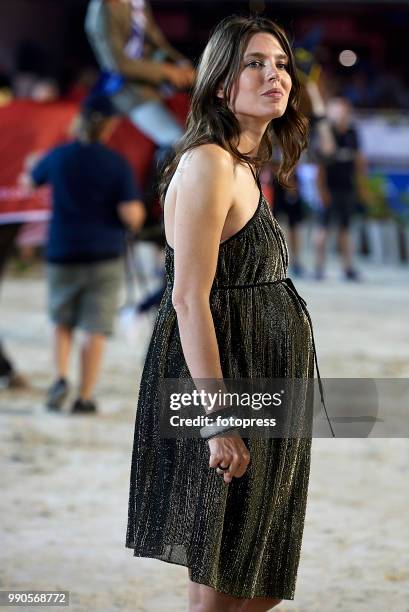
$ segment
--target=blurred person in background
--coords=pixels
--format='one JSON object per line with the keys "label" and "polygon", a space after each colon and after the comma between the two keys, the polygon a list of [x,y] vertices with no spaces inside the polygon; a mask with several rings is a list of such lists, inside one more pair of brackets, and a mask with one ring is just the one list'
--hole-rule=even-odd
{"label": "blurred person in background", "polygon": [[301,252],[302,248],[301,233],[302,224],[305,220],[307,216],[307,205],[303,200],[300,193],[297,175],[294,173],[290,179],[293,185],[292,189],[286,189],[276,180],[274,184],[274,210],[275,216],[279,216],[283,213],[287,218],[289,229],[289,238],[290,260],[289,273],[296,277],[301,277],[305,276],[305,269],[301,261]]}
{"label": "blurred person in background", "polygon": [[[309,137],[318,153],[323,156],[332,156],[336,149],[336,145],[332,129],[326,115],[326,107],[318,83],[320,68],[315,62],[314,55],[310,54],[309,61],[299,62],[298,67],[298,74],[304,86],[303,92],[304,96],[303,102],[306,106],[305,113],[309,117],[310,127]],[[290,179],[293,188],[284,188],[278,181],[274,181],[274,210],[276,215],[284,215],[287,219],[289,228],[290,272],[294,277],[304,277],[307,273],[301,260],[302,244],[302,238],[301,234],[302,226],[308,215],[308,207],[301,196],[297,174],[295,171]]]}
{"label": "blurred person in background", "polygon": [[[7,356],[0,338],[0,389],[11,388],[26,388],[28,384],[24,377],[17,372],[13,363],[8,355]],[[22,223],[1,223],[0,219],[0,282],[2,279],[4,270],[7,261],[12,251],[16,237],[21,227]]]}
{"label": "blurred person in background", "polygon": [[[2,278],[6,264],[12,253],[14,248],[19,249],[19,240],[25,230],[31,231],[38,227],[41,242],[42,229],[46,223],[39,222],[25,223],[21,221],[9,221],[5,215],[4,219],[0,218],[0,281]],[[54,81],[50,79],[41,78],[32,73],[25,83],[25,88],[23,92],[27,97],[39,102],[47,102],[56,99],[59,93]],[[12,360],[5,350],[3,344],[0,339],[0,388],[20,389],[29,387],[28,382],[22,375],[18,373]],[[13,98],[12,78],[0,70],[0,106],[9,104]],[[28,247],[26,252],[23,247],[24,256],[31,257],[32,249]],[[10,152],[6,144],[4,150]]]}
{"label": "blurred person in background", "polygon": [[108,97],[92,94],[84,102],[76,130],[77,137],[73,142],[53,149],[33,166],[29,178],[34,185],[50,184],[53,189],[53,204],[46,252],[48,263],[47,271],[48,283],[49,314],[55,326],[55,342],[56,378],[47,394],[47,408],[60,411],[69,391],[69,386],[67,377],[74,330],[81,329],[84,333],[81,357],[79,394],[71,408],[72,413],[94,413],[98,410],[93,395],[99,373],[106,337],[111,335],[118,302],[118,294],[123,277],[124,225],[134,232],[139,231],[145,219],[145,209],[131,169],[125,159],[104,145],[116,126],[115,110]]}
{"label": "blurred person in background", "polygon": [[328,103],[327,110],[327,116],[331,126],[336,145],[334,154],[324,155],[321,150],[319,154],[317,179],[318,189],[323,206],[319,216],[319,226],[315,239],[316,258],[315,263],[315,277],[318,281],[324,278],[324,270],[328,229],[333,221],[337,224],[339,235],[339,246],[341,254],[343,267],[343,279],[355,281],[360,280],[360,276],[353,264],[353,247],[350,235],[350,224],[356,209],[358,195],[363,202],[367,201],[368,195],[364,190],[362,179],[367,173],[365,160],[360,151],[359,137],[357,131],[352,122],[352,111],[350,103],[346,98],[340,96],[332,98]]}
{"label": "blurred person in background", "polygon": [[[120,113],[126,115],[136,127],[158,146],[146,195],[150,199],[156,198],[156,189],[158,168],[170,152],[172,145],[183,135],[183,129],[176,117],[170,112],[163,102],[170,85],[177,90],[186,90],[192,85],[195,75],[194,67],[188,59],[171,46],[156,23],[151,9],[147,0],[90,0],[86,17],[85,29],[102,72],[101,85],[111,96],[112,101]],[[151,205],[148,201],[147,206],[149,211]]]}

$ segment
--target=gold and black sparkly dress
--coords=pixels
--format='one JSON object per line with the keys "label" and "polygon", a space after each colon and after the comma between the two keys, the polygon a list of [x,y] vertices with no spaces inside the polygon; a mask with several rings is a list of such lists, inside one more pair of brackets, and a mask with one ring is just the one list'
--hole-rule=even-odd
{"label": "gold and black sparkly dress", "polygon": [[[125,546],[134,549],[134,556],[154,558],[191,568],[192,580],[233,596],[243,598],[266,597],[293,599],[294,595],[304,524],[310,467],[311,437],[244,440],[252,457],[245,474],[226,485],[213,468],[209,468],[209,449],[207,440],[193,438],[177,439],[160,439],[158,381],[164,378],[191,378],[183,353],[176,315],[171,298],[174,275],[174,251],[168,244],[166,250],[167,286],[159,308],[142,375],[136,419],[130,481],[129,512]],[[256,212],[243,228],[220,245],[217,269],[210,297],[210,303],[218,341],[223,378],[314,378],[315,347],[311,322],[305,303],[286,274],[288,265],[288,250],[284,235],[261,191],[259,179],[260,198]]]}

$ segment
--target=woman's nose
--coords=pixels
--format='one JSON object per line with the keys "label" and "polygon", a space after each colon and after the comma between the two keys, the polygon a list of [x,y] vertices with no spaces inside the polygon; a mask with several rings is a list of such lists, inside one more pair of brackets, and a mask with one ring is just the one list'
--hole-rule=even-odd
{"label": "woman's nose", "polygon": [[266,77],[268,81],[277,79],[278,75],[278,73],[276,69],[275,68],[271,68],[268,72],[266,76]]}

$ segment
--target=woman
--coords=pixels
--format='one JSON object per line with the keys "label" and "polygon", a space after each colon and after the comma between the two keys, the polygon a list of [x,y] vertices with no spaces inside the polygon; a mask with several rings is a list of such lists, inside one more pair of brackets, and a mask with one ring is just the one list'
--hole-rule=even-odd
{"label": "woman", "polygon": [[285,238],[262,194],[256,171],[271,158],[272,140],[276,139],[283,153],[278,178],[285,185],[307,141],[307,121],[298,110],[299,87],[292,52],[284,32],[269,19],[232,16],[222,21],[213,32],[200,61],[187,128],[176,155],[163,174],[161,188],[167,241],[166,256],[167,287],[161,302],[143,372],[135,427],[126,546],[134,549],[134,556],[152,557],[189,567],[189,612],[252,611],[270,610],[283,599],[293,599],[304,521],[309,473],[311,437],[262,439],[244,439],[233,430],[205,439],[160,439],[158,386],[163,379],[284,378],[313,379],[315,354],[311,323],[304,303],[286,277],[288,254]]}

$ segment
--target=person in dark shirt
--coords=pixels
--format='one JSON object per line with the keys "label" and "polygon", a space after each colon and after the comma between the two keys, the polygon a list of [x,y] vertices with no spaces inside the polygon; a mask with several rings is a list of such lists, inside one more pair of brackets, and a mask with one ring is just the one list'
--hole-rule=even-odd
{"label": "person in dark shirt", "polygon": [[290,189],[285,188],[277,181],[274,182],[274,214],[279,217],[281,215],[286,216],[289,228],[290,262],[289,273],[296,277],[303,277],[306,273],[304,267],[301,262],[301,231],[302,223],[307,219],[307,206],[302,198],[299,187],[299,181],[296,173],[293,173],[291,180],[294,188]]}
{"label": "person in dark shirt", "polygon": [[79,328],[85,333],[81,359],[81,376],[79,394],[71,409],[73,413],[96,413],[96,404],[92,397],[97,380],[106,337],[112,333],[119,292],[123,276],[124,232],[126,226],[136,232],[141,228],[146,215],[140,192],[136,184],[130,167],[126,160],[103,144],[115,126],[115,111],[109,98],[91,95],[84,103],[77,127],[77,140],[53,149],[31,169],[31,181],[36,185],[50,184],[53,189],[53,204],[46,249],[49,307],[50,316],[55,326],[55,349],[57,377],[48,392],[47,405],[49,409],[59,410],[67,396],[69,388],[67,378],[68,365],[74,329]]}
{"label": "person in dark shirt", "polygon": [[[315,277],[319,280],[324,277],[324,271],[326,244],[328,229],[332,221],[337,224],[339,232],[339,241],[344,271],[344,279],[349,280],[359,280],[359,275],[353,264],[353,250],[349,232],[351,220],[355,211],[358,191],[362,191],[362,183],[356,179],[366,174],[365,161],[361,154],[358,133],[351,120],[351,107],[349,101],[344,98],[338,97],[331,100],[328,105],[327,115],[330,122],[335,143],[335,152],[331,155],[321,156],[318,165],[318,189],[324,207],[319,217],[319,229],[315,240],[316,252],[316,264]],[[364,201],[367,195],[360,192],[360,196]]]}
{"label": "person in dark shirt", "polygon": [[132,170],[121,156],[107,148],[99,142],[84,143],[77,141],[54,149],[36,165],[32,172],[32,178],[36,185],[50,183],[53,188],[53,212],[50,224],[46,252],[48,262],[57,264],[84,263],[116,259],[122,255],[124,227],[117,209],[119,203],[140,200],[142,196],[135,186]]}

